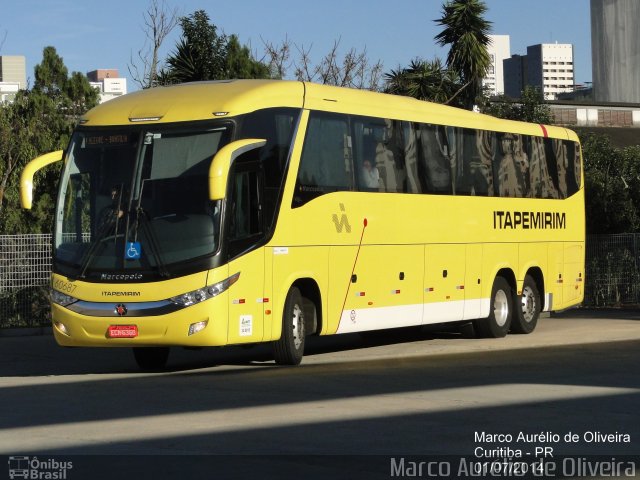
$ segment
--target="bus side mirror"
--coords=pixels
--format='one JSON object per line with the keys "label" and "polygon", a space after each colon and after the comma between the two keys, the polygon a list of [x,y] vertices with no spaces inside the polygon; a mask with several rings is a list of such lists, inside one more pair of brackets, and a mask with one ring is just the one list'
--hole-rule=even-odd
{"label": "bus side mirror", "polygon": [[265,145],[266,139],[244,139],[235,141],[221,148],[214,157],[209,169],[209,199],[213,201],[224,199],[226,192],[228,177],[231,166],[237,157],[247,152]]}
{"label": "bus side mirror", "polygon": [[22,172],[20,179],[20,195],[21,205],[23,209],[32,209],[33,193],[33,178],[35,173],[39,170],[52,163],[63,160],[63,150],[58,150],[40,156],[32,160],[27,164]]}

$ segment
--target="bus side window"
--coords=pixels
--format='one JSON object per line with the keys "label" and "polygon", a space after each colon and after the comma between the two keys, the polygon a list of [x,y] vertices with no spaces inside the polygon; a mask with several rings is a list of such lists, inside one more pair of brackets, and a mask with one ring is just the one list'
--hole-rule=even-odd
{"label": "bus side window", "polygon": [[550,138],[544,138],[547,166],[550,179],[551,198],[556,199],[562,198],[559,187],[558,168],[558,164],[556,156],[556,150],[554,147],[554,139]]}
{"label": "bus side window", "polygon": [[556,158],[558,181],[558,186],[559,198],[567,198],[568,184],[567,178],[568,172],[568,161],[567,142],[559,139],[553,139],[553,147]]}
{"label": "bus side window", "polygon": [[419,176],[419,171],[417,145],[416,132],[411,123],[407,122],[402,122],[402,128],[404,140],[404,151],[407,176],[407,191],[410,193],[422,193],[423,191]]}
{"label": "bus side window", "polygon": [[293,201],[293,207],[300,206],[318,196],[335,191],[351,190],[353,185],[352,152],[352,143],[348,127],[348,117],[343,115],[329,114],[318,112],[312,112],[309,120],[297,178],[296,191]]}
{"label": "bus side window", "polygon": [[567,195],[568,197],[576,193],[579,189],[581,180],[580,176],[580,145],[571,141],[564,141],[567,153]]}
{"label": "bus side window", "polygon": [[272,231],[275,224],[277,207],[284,184],[290,147],[299,111],[291,108],[268,108],[270,109],[259,110],[243,116],[239,128],[238,138],[263,138],[267,140],[266,145],[259,150],[259,159],[264,177],[263,213],[265,230]]}
{"label": "bus side window", "polygon": [[428,124],[416,124],[417,129],[419,172],[421,180],[425,187],[423,190],[425,193],[440,194],[452,194],[451,168],[449,157],[450,153],[445,128],[441,126],[436,126]]}
{"label": "bus side window", "polygon": [[475,134],[475,148],[471,148],[469,152],[469,173],[471,176],[472,189],[471,194],[479,196],[494,196],[494,183],[492,165],[495,147],[495,133],[485,130],[467,130],[467,132]]}
{"label": "bus side window", "polygon": [[406,174],[402,126],[401,122],[392,120],[385,119],[384,124],[374,130],[376,137],[375,162],[380,178],[381,191],[396,193],[406,192]]}
{"label": "bus side window", "polygon": [[260,240],[263,235],[262,194],[261,190],[262,186],[261,175],[258,164],[236,165],[231,182],[231,195],[227,204],[229,252],[229,257],[234,257],[247,249]]}
{"label": "bus side window", "polygon": [[523,135],[508,133],[499,133],[497,137],[498,157],[496,160],[497,174],[497,190],[500,197],[509,197],[520,198],[528,196],[530,182],[529,178],[530,172],[528,156],[524,149]]}

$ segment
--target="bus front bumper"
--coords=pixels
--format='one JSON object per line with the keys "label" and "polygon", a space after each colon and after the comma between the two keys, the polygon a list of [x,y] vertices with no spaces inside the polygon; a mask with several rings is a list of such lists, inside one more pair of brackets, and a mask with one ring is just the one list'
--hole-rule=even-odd
{"label": "bus front bumper", "polygon": [[211,299],[200,303],[165,314],[152,316],[128,316],[121,310],[122,317],[117,314],[115,305],[113,316],[96,316],[82,314],[56,304],[52,304],[52,320],[54,336],[58,344],[62,346],[78,347],[83,346],[106,347],[179,346],[195,347],[208,346],[221,346],[227,344],[227,312],[216,310],[216,316],[212,315],[212,304],[218,299]]}

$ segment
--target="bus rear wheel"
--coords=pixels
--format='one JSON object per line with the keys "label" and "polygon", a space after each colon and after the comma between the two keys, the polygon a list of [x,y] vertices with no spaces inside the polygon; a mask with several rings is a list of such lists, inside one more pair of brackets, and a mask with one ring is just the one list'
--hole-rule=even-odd
{"label": "bus rear wheel", "polygon": [[541,309],[541,301],[539,291],[535,282],[530,275],[526,275],[524,281],[521,295],[516,297],[516,305],[514,319],[511,326],[511,331],[515,333],[524,334],[531,333],[536,327]]}
{"label": "bus rear wheel", "polygon": [[513,302],[512,290],[509,284],[505,278],[498,276],[495,280],[492,288],[490,312],[489,316],[476,322],[476,327],[479,332],[481,337],[490,338],[498,338],[505,337],[509,330],[512,322]]}
{"label": "bus rear wheel", "polygon": [[280,365],[296,365],[300,364],[304,354],[305,336],[305,323],[303,303],[303,297],[297,287],[292,287],[289,291],[286,298],[284,308],[282,324],[282,331],[280,339],[273,343],[273,351],[275,362]]}
{"label": "bus rear wheel", "polygon": [[146,371],[161,370],[166,366],[170,351],[170,347],[134,347],[133,352],[136,362],[141,369]]}

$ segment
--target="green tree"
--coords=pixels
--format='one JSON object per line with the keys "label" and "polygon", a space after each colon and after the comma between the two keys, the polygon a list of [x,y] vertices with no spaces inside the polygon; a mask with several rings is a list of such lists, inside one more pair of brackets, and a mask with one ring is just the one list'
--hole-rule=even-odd
{"label": "green tree", "polygon": [[46,46],[43,51],[43,58],[40,64],[36,65],[34,69],[35,75],[35,81],[34,90],[42,93],[51,98],[60,98],[64,93],[68,77],[68,69],[64,64],[63,60],[57,53],[56,49],[51,46]]}
{"label": "green tree", "polygon": [[581,137],[584,161],[587,233],[634,233],[640,231],[640,193],[640,147],[628,147],[624,149],[614,148],[607,136],[588,134]]}
{"label": "green tree", "polygon": [[232,79],[245,79],[252,78],[256,79],[263,78],[270,78],[270,69],[268,65],[254,59],[248,47],[241,45],[236,35],[231,35],[228,39],[226,47],[226,77]]}
{"label": "green tree", "polygon": [[50,206],[52,202],[55,181],[54,177],[59,169],[50,167],[34,178],[34,188],[40,192],[31,211],[22,211],[19,204],[19,176],[22,169],[27,162],[41,153],[59,148],[54,135],[45,122],[51,122],[52,118],[47,115],[50,104],[38,95],[28,91],[23,91],[18,93],[13,103],[0,105],[0,231],[4,234],[29,233],[39,233],[43,231],[50,231]]}
{"label": "green tree", "polygon": [[519,100],[515,101],[503,95],[493,100],[489,100],[486,96],[482,101],[480,106],[481,112],[500,118],[542,124],[551,124],[554,120],[552,112],[549,106],[544,103],[543,95],[540,89],[532,86],[526,86],[523,91]]}
{"label": "green tree", "polygon": [[47,114],[58,123],[52,130],[57,131],[71,130],[74,123],[84,112],[98,104],[99,96],[98,91],[90,85],[87,77],[78,72],[73,72],[70,76],[62,58],[57,54],[55,47],[49,46],[44,48],[42,62],[34,67],[35,81],[32,93],[40,98],[40,102],[48,103]]}
{"label": "green tree", "polygon": [[490,41],[489,36],[491,25],[483,16],[487,9],[483,1],[479,0],[449,0],[443,7],[442,17],[435,22],[445,28],[434,38],[441,46],[450,45],[446,65],[461,76],[463,85],[461,93],[463,105],[468,109],[472,109],[478,96],[482,93],[482,81],[491,62],[486,48]]}
{"label": "green tree", "polygon": [[64,148],[80,115],[97,103],[98,93],[89,84],[86,78],[77,72],[69,78],[67,69],[53,47],[46,47],[43,52],[43,61],[35,67],[35,84],[33,89],[20,91],[13,102],[0,105],[0,232],[6,233],[50,232],[52,219],[52,205],[55,193],[60,165],[47,167],[34,178],[35,188],[38,192],[32,211],[22,211],[19,204],[19,175],[28,161],[40,154]]}
{"label": "green tree", "polygon": [[253,58],[248,48],[241,46],[235,34],[230,37],[218,34],[217,27],[211,23],[209,17],[205,11],[199,10],[188,16],[180,18],[180,25],[182,29],[182,36],[176,45],[176,49],[166,60],[167,68],[160,73],[159,81],[164,84],[235,78],[269,78],[269,68]]}

